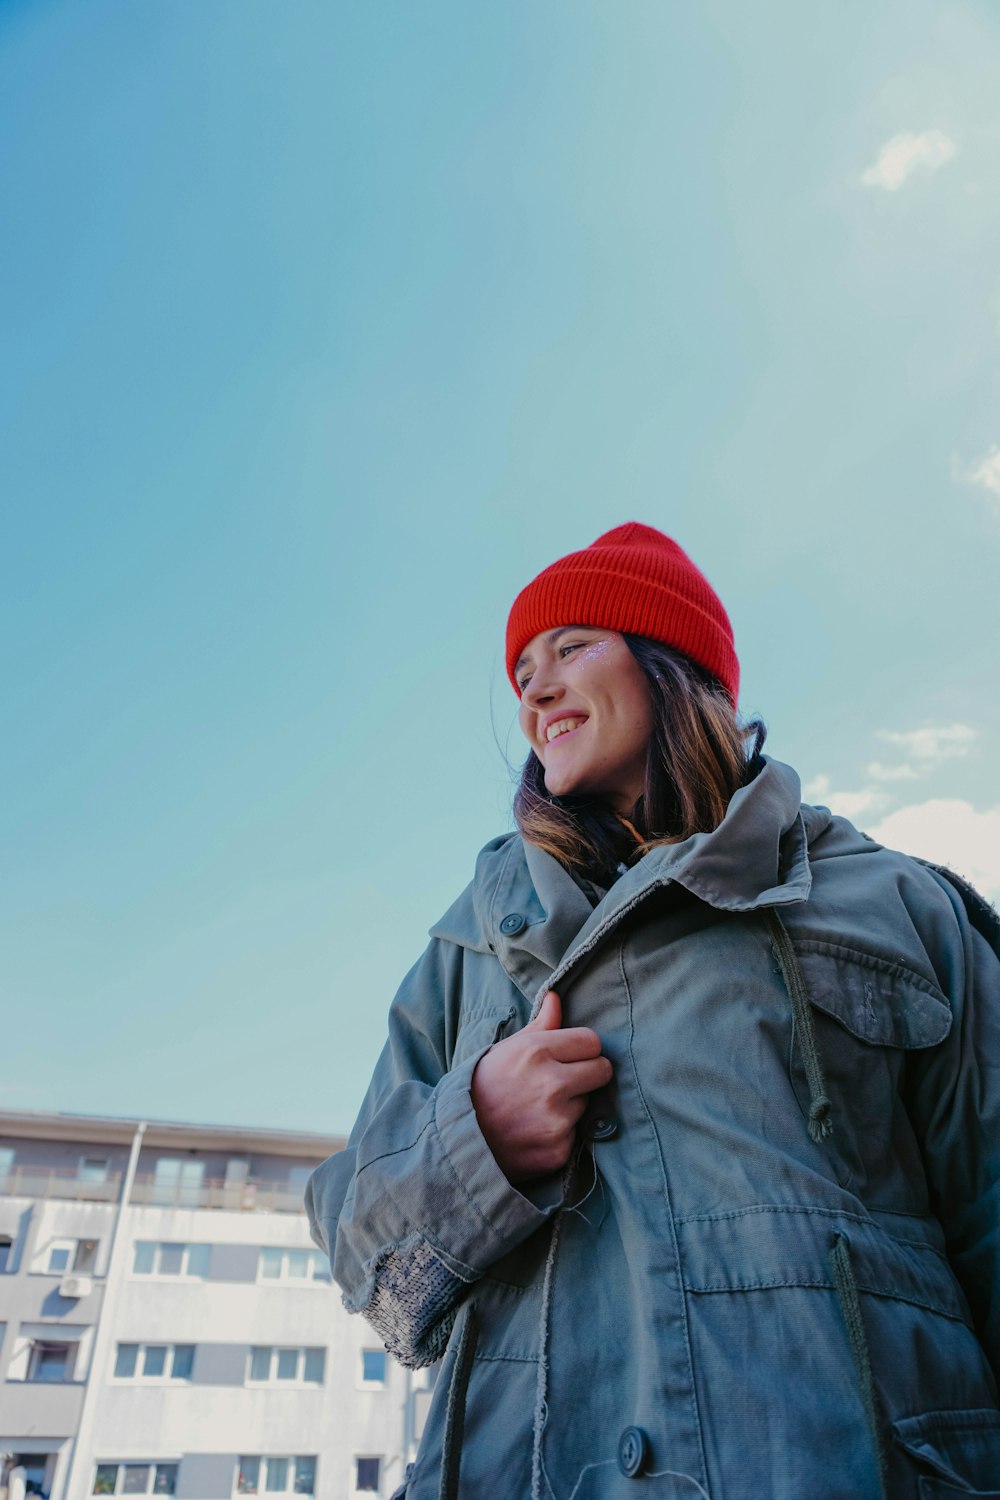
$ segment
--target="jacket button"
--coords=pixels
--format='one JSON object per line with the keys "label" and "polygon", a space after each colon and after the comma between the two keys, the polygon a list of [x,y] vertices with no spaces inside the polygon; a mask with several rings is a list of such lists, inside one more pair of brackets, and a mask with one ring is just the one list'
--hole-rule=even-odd
{"label": "jacket button", "polygon": [[584,1133],[586,1138],[592,1141],[601,1141],[613,1138],[618,1133],[618,1122],[613,1116],[599,1115],[588,1116],[584,1123]]}
{"label": "jacket button", "polygon": [[630,1478],[639,1476],[645,1468],[648,1460],[648,1440],[644,1430],[635,1426],[630,1426],[622,1432],[618,1447],[618,1464],[621,1471],[625,1476]]}
{"label": "jacket button", "polygon": [[520,913],[513,913],[504,917],[499,925],[500,932],[507,936],[513,935],[519,932],[526,925],[525,918]]}

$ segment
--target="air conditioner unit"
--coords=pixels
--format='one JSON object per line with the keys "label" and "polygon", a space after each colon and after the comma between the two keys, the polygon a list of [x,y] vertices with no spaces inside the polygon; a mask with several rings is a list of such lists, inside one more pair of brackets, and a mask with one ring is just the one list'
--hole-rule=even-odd
{"label": "air conditioner unit", "polygon": [[92,1279],[87,1276],[78,1275],[65,1277],[60,1283],[58,1290],[61,1297],[69,1299],[78,1299],[88,1296],[93,1288]]}

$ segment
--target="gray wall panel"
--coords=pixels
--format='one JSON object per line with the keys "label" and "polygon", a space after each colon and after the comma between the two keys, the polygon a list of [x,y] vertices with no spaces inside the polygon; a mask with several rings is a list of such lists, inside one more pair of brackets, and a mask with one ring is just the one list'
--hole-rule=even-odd
{"label": "gray wall panel", "polygon": [[216,1243],[212,1248],[210,1275],[212,1280],[235,1282],[252,1283],[256,1281],[259,1255],[259,1248],[255,1245]]}
{"label": "gray wall panel", "polygon": [[2,1426],[6,1432],[26,1435],[42,1434],[56,1438],[64,1438],[77,1433],[84,1388],[82,1383],[56,1383],[9,1381],[4,1384],[2,1395]]}
{"label": "gray wall panel", "polygon": [[185,1454],[180,1464],[176,1495],[178,1500],[226,1500],[233,1493],[236,1456],[229,1454]]}
{"label": "gray wall panel", "polygon": [[246,1375],[249,1346],[244,1344],[205,1343],[197,1345],[192,1374],[192,1380],[195,1385],[242,1386]]}

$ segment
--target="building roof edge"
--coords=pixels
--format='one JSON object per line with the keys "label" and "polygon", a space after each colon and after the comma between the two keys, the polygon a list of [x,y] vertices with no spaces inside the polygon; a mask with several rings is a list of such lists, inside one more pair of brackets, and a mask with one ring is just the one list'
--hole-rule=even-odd
{"label": "building roof edge", "polygon": [[[323,1158],[343,1148],[347,1142],[344,1136],[257,1126],[231,1125],[149,1119],[146,1123],[144,1146],[183,1146],[196,1149],[240,1150],[275,1155],[299,1155]],[[0,1137],[22,1136],[30,1138],[85,1141],[94,1143],[129,1144],[141,1122],[139,1118],[43,1111],[0,1109]]]}

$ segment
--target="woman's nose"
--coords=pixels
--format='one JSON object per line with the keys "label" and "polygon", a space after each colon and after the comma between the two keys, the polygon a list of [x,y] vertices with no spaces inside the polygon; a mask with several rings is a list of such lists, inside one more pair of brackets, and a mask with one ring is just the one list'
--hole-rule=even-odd
{"label": "woman's nose", "polygon": [[522,701],[534,708],[556,700],[564,691],[557,675],[550,670],[538,668],[533,674],[522,694]]}

